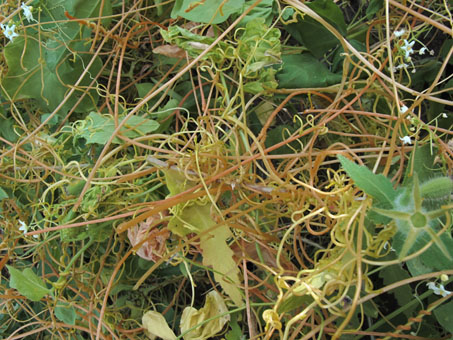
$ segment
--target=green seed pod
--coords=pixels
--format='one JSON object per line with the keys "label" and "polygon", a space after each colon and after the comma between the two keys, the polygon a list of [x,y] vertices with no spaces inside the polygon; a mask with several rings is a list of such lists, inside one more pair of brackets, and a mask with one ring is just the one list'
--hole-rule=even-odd
{"label": "green seed pod", "polygon": [[422,198],[431,199],[439,199],[443,200],[449,197],[453,190],[453,180],[449,177],[437,177],[439,178],[434,178],[425,182],[420,186],[420,190]]}

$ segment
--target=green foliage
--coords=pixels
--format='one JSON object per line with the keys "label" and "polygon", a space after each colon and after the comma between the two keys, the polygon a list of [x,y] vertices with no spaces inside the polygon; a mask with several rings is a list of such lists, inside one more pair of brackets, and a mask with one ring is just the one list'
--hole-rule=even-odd
{"label": "green foliage", "polygon": [[239,11],[244,4],[244,0],[212,0],[208,1],[188,0],[176,0],[170,16],[175,19],[180,16],[188,20],[205,23],[218,24],[227,20],[230,15]]}
{"label": "green foliage", "polygon": [[387,205],[392,206],[396,196],[396,192],[391,182],[384,175],[376,175],[370,171],[367,167],[358,165],[343,156],[339,155],[338,157],[343,167],[350,177],[354,180],[355,184],[367,194],[371,196],[379,202]]}
{"label": "green foliage", "polygon": [[[233,258],[233,253],[226,242],[232,235],[228,226],[214,219],[211,215],[215,209],[212,203],[191,202],[187,204],[180,204],[173,209],[173,215],[168,225],[170,230],[179,235],[184,236],[190,233],[195,233],[200,235],[200,246],[202,250],[203,260],[203,264],[207,266],[212,266],[215,280],[219,283],[237,306],[242,304],[243,299],[236,285],[240,282],[238,269]],[[182,174],[174,170],[164,170],[167,181],[167,185],[171,196],[178,194],[190,188],[191,184]]]}
{"label": "green foliage", "polygon": [[10,287],[18,290],[18,292],[33,301],[38,301],[42,299],[45,295],[51,294],[51,290],[47,288],[45,284],[40,277],[38,277],[32,269],[27,267],[22,272],[18,270],[12,266],[7,265],[10,277]]}
{"label": "green foliage", "polygon": [[[95,112],[91,112],[84,121],[79,121],[78,130],[80,131],[79,136],[85,139],[87,144],[97,144],[104,145],[111,137],[116,127],[115,121],[113,117],[108,115],[104,115]],[[120,134],[129,138],[133,138],[145,135],[156,130],[160,126],[156,121],[138,116],[131,116],[120,130]],[[118,138],[114,138],[113,143],[121,144],[123,142]],[[118,125],[126,118],[122,116],[118,118]]]}
{"label": "green foliage", "polygon": [[448,332],[453,333],[453,301],[449,301],[451,302],[446,303],[439,307],[434,310],[434,314],[439,322]]}
{"label": "green foliage", "polygon": [[[305,47],[317,58],[321,57],[329,50],[339,44],[338,39],[326,28],[322,24],[310,17],[304,16],[297,21],[297,23],[292,23],[286,26],[286,29],[291,35],[295,39]],[[313,10],[329,23],[337,29],[342,35],[346,35],[346,25],[342,11],[332,0],[316,0],[311,2],[307,2],[307,6]]]}
{"label": "green foliage", "polygon": [[[450,276],[453,260],[452,216],[451,139],[453,80],[449,78],[451,40],[448,22],[413,14],[408,3],[380,1],[179,0],[146,2],[110,0],[36,0],[23,2],[6,1],[2,3],[0,118],[0,267],[6,265],[0,278],[0,338],[113,338],[144,337],[140,324],[151,334],[174,339],[173,330],[182,329],[185,340],[223,336],[227,339],[326,337],[357,340],[377,335],[441,339],[451,334],[451,305],[445,296],[452,290]],[[440,18],[449,17],[449,2],[418,2],[418,11]],[[333,159],[338,153],[349,154],[357,163],[340,156],[340,168]],[[326,22],[337,30],[341,41],[328,30]],[[323,18],[313,20],[307,7]],[[160,316],[143,323],[142,316]],[[250,6],[255,7],[232,27]]]}
{"label": "green foliage", "polygon": [[[72,58],[68,55],[54,72],[45,61],[39,60],[42,48],[38,41],[38,36],[30,36],[26,39],[23,37],[19,37],[5,47],[4,55],[8,66],[8,72],[3,80],[3,85],[7,92],[4,95],[12,100],[27,99],[34,99],[38,105],[42,110],[47,112],[55,110],[66,95],[70,88],[79,78],[85,67],[90,61],[91,57],[86,55],[81,56],[77,55]],[[90,109],[97,100],[97,94],[93,91],[90,95],[86,96],[82,101],[77,108],[77,112],[83,112]],[[75,103],[84,91],[80,90],[70,97],[63,107],[62,112],[68,111]],[[101,61],[97,58],[90,68],[88,73],[95,74],[100,71]],[[90,79],[90,74],[87,74],[79,85],[81,87],[89,85]],[[24,56],[19,59],[18,56]]]}
{"label": "green foliage", "polygon": [[69,325],[75,325],[76,319],[77,317],[75,309],[73,306],[67,303],[59,302],[55,308],[55,316],[61,321]]}
{"label": "green foliage", "polygon": [[417,173],[414,173],[412,184],[405,187],[398,191],[394,190],[390,181],[384,176],[374,174],[364,166],[359,166],[340,155],[339,159],[343,167],[358,187],[375,199],[377,204],[384,203],[388,208],[378,208],[374,205],[373,210],[379,214],[394,220],[397,228],[393,243],[393,247],[396,251],[400,259],[421,249],[427,245],[430,240],[434,241],[435,245],[423,253],[423,263],[431,268],[439,270],[453,268],[453,258],[448,249],[453,249],[453,238],[446,233],[437,236],[438,229],[441,225],[439,218],[451,213],[449,206],[443,206],[437,209],[429,209],[422,204],[424,199],[445,199],[453,191],[453,180],[448,177],[441,177],[431,180],[420,185]]}
{"label": "green foliage", "polygon": [[324,87],[338,83],[341,79],[341,75],[333,73],[322,63],[320,62],[314,57],[308,54],[302,54],[300,55],[283,55],[282,58],[283,65],[281,71],[277,72],[277,77],[279,84],[279,88],[301,88]]}

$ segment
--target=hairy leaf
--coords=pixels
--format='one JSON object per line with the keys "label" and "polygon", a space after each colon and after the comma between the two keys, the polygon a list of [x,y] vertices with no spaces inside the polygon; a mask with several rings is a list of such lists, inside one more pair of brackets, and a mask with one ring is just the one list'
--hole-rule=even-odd
{"label": "hairy leaf", "polygon": [[349,176],[354,180],[355,184],[367,194],[371,196],[380,202],[387,204],[392,206],[396,196],[396,191],[393,187],[389,179],[382,175],[377,175],[372,172],[365,166],[360,166],[343,156],[339,155],[338,157],[343,167]]}

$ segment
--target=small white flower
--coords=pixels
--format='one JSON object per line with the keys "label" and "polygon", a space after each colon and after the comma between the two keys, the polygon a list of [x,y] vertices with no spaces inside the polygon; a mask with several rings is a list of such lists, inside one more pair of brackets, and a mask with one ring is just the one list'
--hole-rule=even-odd
{"label": "small white flower", "polygon": [[3,33],[7,39],[8,38],[12,42],[14,38],[18,36],[19,35],[15,32],[15,28],[16,26],[14,24],[10,26],[8,25],[1,24],[0,26],[3,31]]}
{"label": "small white flower", "polygon": [[442,118],[448,118],[448,115],[445,113],[441,113]]}
{"label": "small white flower", "polygon": [[434,292],[434,294],[439,295],[440,295],[443,297],[444,297],[452,293],[452,292],[445,290],[444,286],[441,284],[440,284],[437,286],[434,282],[430,282],[428,283],[427,284],[428,288]]}
{"label": "small white flower", "polygon": [[427,48],[426,47],[422,47],[419,51],[419,55],[424,55],[427,50]]}
{"label": "small white flower", "polygon": [[415,41],[410,42],[410,44],[405,38],[404,40],[404,44],[401,48],[405,53],[405,59],[408,61],[410,61],[411,57],[409,56],[413,53],[413,49],[412,48],[415,43]]}
{"label": "small white flower", "polygon": [[409,65],[405,63],[404,63],[402,64],[401,64],[397,66],[396,65],[396,69],[398,69],[407,68]]}
{"label": "small white flower", "polygon": [[411,72],[412,73],[416,73],[416,69],[414,67]]}
{"label": "small white flower", "polygon": [[430,50],[429,54],[432,56],[434,55],[435,51],[434,50]]}
{"label": "small white flower", "polygon": [[[28,231],[28,227],[23,221],[19,220],[19,222],[20,226],[18,230],[23,232],[23,234],[26,234]],[[33,235],[33,238],[39,238],[39,235]]]}
{"label": "small white flower", "polygon": [[28,227],[27,226],[23,221],[19,220],[20,227],[19,228],[20,231],[23,231],[24,235],[28,230]]}
{"label": "small white flower", "polygon": [[404,105],[400,108],[400,112],[403,114],[407,112],[408,111],[408,107]]}
{"label": "small white flower", "polygon": [[412,140],[411,140],[410,136],[405,136],[402,138],[400,137],[399,139],[402,141],[403,145],[410,144],[410,145],[412,144]]}
{"label": "small white flower", "polygon": [[33,15],[31,11],[33,9],[32,6],[30,6],[24,5],[26,4],[22,2],[21,7],[24,13],[25,18],[29,21],[28,22],[34,21]]}
{"label": "small white flower", "polygon": [[400,30],[394,32],[395,37],[400,37],[406,32],[404,28]]}

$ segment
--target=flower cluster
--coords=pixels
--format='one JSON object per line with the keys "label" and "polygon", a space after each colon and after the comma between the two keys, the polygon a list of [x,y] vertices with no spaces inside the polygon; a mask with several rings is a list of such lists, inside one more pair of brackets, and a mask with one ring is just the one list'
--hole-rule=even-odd
{"label": "flower cluster", "polygon": [[[17,25],[13,24],[8,24],[6,25],[2,23],[0,26],[5,37],[9,39],[11,41],[13,41],[15,37],[20,36],[15,32],[16,26]],[[22,1],[21,8],[23,10],[23,14],[28,22],[35,21],[34,17],[33,19],[32,9],[34,9],[30,6],[25,5]]]}
{"label": "flower cluster", "polygon": [[[407,69],[411,65],[413,67],[412,72],[413,73],[417,72],[413,63],[411,55],[415,53],[414,46],[416,41],[422,45],[424,44],[418,41],[419,40],[413,38],[408,40],[408,35],[406,35],[406,31],[404,28],[399,30],[394,31],[394,37],[398,39],[399,41],[397,45],[401,55],[400,60],[401,64],[392,67],[391,71],[394,73],[401,69]],[[433,50],[429,51],[427,47],[423,46],[418,52],[419,55],[424,55],[428,50],[430,55],[434,54]],[[402,45],[400,42],[402,39]],[[406,63],[411,63],[409,65]]]}

